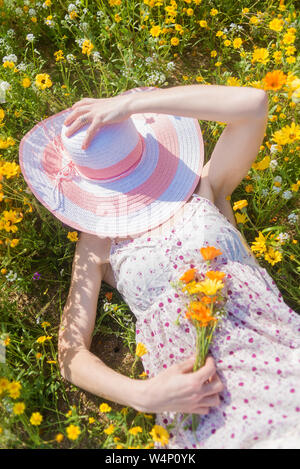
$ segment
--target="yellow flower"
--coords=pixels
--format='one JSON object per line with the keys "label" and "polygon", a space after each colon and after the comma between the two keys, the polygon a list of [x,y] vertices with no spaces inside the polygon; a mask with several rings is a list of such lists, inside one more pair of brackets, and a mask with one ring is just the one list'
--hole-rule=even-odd
{"label": "yellow flower", "polygon": [[40,353],[36,353],[36,359],[40,359],[42,356],[42,354]]}
{"label": "yellow flower", "polygon": [[7,273],[7,269],[3,268],[2,270],[1,268],[1,272],[3,275]]}
{"label": "yellow flower", "polygon": [[107,413],[111,411],[112,409],[108,404],[104,403],[102,403],[99,407],[100,412],[105,413]]}
{"label": "yellow flower", "polygon": [[211,9],[210,14],[212,16],[216,16],[218,14],[218,10],[216,9]]}
{"label": "yellow flower", "polygon": [[237,212],[236,214],[235,212],[235,215],[237,223],[241,223],[243,224],[247,222],[247,215],[245,213],[241,213],[243,214]]}
{"label": "yellow flower", "polygon": [[77,231],[72,231],[74,232],[68,232],[67,238],[71,241],[74,242],[78,241],[78,235]]}
{"label": "yellow flower", "polygon": [[95,422],[95,418],[91,417],[89,417],[89,424],[93,424]]}
{"label": "yellow flower", "polygon": [[295,124],[296,123],[292,122],[291,126],[286,126],[282,129],[278,131],[275,132],[272,136],[274,141],[279,144],[282,145],[288,144],[300,139],[300,126]]}
{"label": "yellow flower", "polygon": [[251,248],[252,251],[261,253],[266,252],[267,248],[266,247],[266,240],[268,236],[268,234],[265,238],[262,232],[259,232],[259,236],[254,239],[256,240],[252,243]]}
{"label": "yellow flower", "polygon": [[280,251],[276,251],[271,247],[269,247],[267,252],[265,252],[264,256],[265,260],[266,260],[272,265],[281,261],[282,259],[282,255]]}
{"label": "yellow flower", "polygon": [[160,35],[161,31],[161,27],[158,25],[154,26],[150,29],[150,34],[154,37],[158,37]]}
{"label": "yellow flower", "polygon": [[35,83],[38,88],[44,90],[51,87],[53,83],[52,82],[49,75],[45,73],[41,74],[36,75],[36,79]]}
{"label": "yellow flower", "polygon": [[291,190],[295,192],[297,192],[299,189],[299,185],[297,184],[292,184],[291,186]]}
{"label": "yellow flower", "polygon": [[267,169],[269,167],[271,159],[270,160],[270,156],[265,156],[260,162],[252,164],[252,168],[258,170],[262,170],[260,171]]}
{"label": "yellow flower", "polygon": [[206,28],[208,27],[206,20],[201,20],[198,22],[201,27]]}
{"label": "yellow flower", "polygon": [[252,184],[250,184],[246,186],[245,189],[247,193],[252,192],[253,192],[254,189]]}
{"label": "yellow flower", "polygon": [[225,40],[224,43],[224,45],[228,47],[229,45],[230,47],[231,41],[229,40]]}
{"label": "yellow flower", "polygon": [[91,42],[90,40],[85,40],[82,45],[82,52],[83,54],[87,54],[89,56],[91,52],[94,47],[94,46]]}
{"label": "yellow flower", "polygon": [[243,40],[240,38],[235,38],[233,41],[233,47],[236,49],[240,48],[241,44],[242,46]]}
{"label": "yellow flower", "polygon": [[176,46],[179,44],[179,39],[176,37],[172,37],[170,43],[171,41],[171,45]]}
{"label": "yellow flower", "polygon": [[136,427],[132,427],[129,431],[129,433],[133,435],[137,435],[138,433],[142,433],[142,428],[139,426],[134,426]]}
{"label": "yellow flower", "polygon": [[19,239],[12,239],[11,243],[10,244],[11,247],[13,247],[17,246],[18,242],[19,244]]}
{"label": "yellow flower", "polygon": [[115,426],[112,424],[110,424],[104,431],[104,433],[108,434],[106,435],[111,435],[115,430]]}
{"label": "yellow flower", "polygon": [[115,14],[115,16],[114,17],[116,22],[119,23],[122,19],[120,15],[119,14]]}
{"label": "yellow flower", "polygon": [[79,426],[71,424],[66,428],[67,436],[70,440],[76,440],[80,434],[81,432]]}
{"label": "yellow flower", "polygon": [[253,53],[251,62],[253,63],[258,62],[263,64],[267,64],[268,60],[269,62],[268,56],[269,58],[269,53],[267,49],[263,48],[256,48]]}
{"label": "yellow flower", "polygon": [[159,425],[154,425],[154,426],[151,431],[150,434],[155,442],[159,442],[160,444],[164,446],[167,444],[168,444],[169,438],[169,434],[167,430],[163,427]]}
{"label": "yellow flower", "polygon": [[65,436],[61,433],[59,433],[55,436],[55,440],[59,443],[63,441],[64,437]]}
{"label": "yellow flower", "polygon": [[283,29],[284,23],[284,21],[283,20],[279,18],[274,18],[269,24],[269,28],[274,31],[279,32]]}
{"label": "yellow flower", "polygon": [[135,353],[138,357],[142,357],[144,355],[148,352],[146,347],[143,343],[139,342],[136,347],[136,351]]}
{"label": "yellow flower", "polygon": [[43,343],[47,340],[46,336],[41,336],[35,341],[38,343]]}
{"label": "yellow flower", "polygon": [[74,10],[70,12],[69,15],[69,16],[71,20],[75,19],[78,15],[76,11]]}
{"label": "yellow flower", "polygon": [[14,404],[13,409],[12,409],[14,414],[16,415],[20,415],[24,413],[25,407],[26,407],[24,402],[16,402],[18,403]]}
{"label": "yellow flower", "polygon": [[66,60],[65,59],[63,55],[64,54],[62,50],[59,50],[55,52],[54,55],[56,58],[56,62],[62,61]]}
{"label": "yellow flower", "polygon": [[9,384],[7,389],[9,394],[11,398],[15,399],[19,397],[20,395],[21,383],[17,381],[13,381],[10,383]]}
{"label": "yellow flower", "polygon": [[233,208],[234,211],[238,210],[242,210],[241,209],[248,206],[248,204],[247,200],[243,199],[244,200],[240,200],[234,203]]}
{"label": "yellow flower", "polygon": [[27,77],[23,78],[23,79],[21,83],[24,88],[28,88],[31,84],[31,80]]}
{"label": "yellow flower", "polygon": [[206,295],[214,295],[218,290],[223,288],[224,285],[222,281],[220,280],[207,278],[203,281],[198,283],[197,286],[197,291],[202,292]]}
{"label": "yellow flower", "polygon": [[34,414],[33,412],[30,418],[30,423],[35,426],[36,426],[40,425],[43,419],[42,415],[38,412],[34,412]]}
{"label": "yellow flower", "polygon": [[0,396],[7,390],[9,389],[10,382],[5,378],[0,378]]}
{"label": "yellow flower", "polygon": [[47,321],[43,321],[41,324],[41,325],[43,328],[51,326],[49,325],[51,324]]}
{"label": "yellow flower", "polygon": [[1,123],[4,119],[5,115],[5,111],[1,108],[0,109],[0,121]]}
{"label": "yellow flower", "polygon": [[188,16],[193,16],[194,12],[195,11],[191,8],[188,8],[186,12]]}

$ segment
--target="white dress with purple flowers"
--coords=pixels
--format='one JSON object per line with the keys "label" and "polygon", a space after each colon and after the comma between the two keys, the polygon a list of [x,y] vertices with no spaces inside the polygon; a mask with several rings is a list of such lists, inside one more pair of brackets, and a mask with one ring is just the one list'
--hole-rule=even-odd
{"label": "white dress with purple flowers", "polygon": [[[183,306],[182,299],[170,283],[177,280],[189,268],[196,267],[198,271],[204,273],[208,270],[221,270],[227,274],[228,298],[226,306],[227,314],[217,330],[210,351],[215,360],[218,373],[225,387],[221,395],[221,404],[202,417],[195,436],[191,429],[191,417],[181,423],[182,415],[169,412],[157,414],[156,423],[166,428],[177,422],[170,432],[169,444],[163,448],[177,449],[192,448],[228,449],[233,448],[300,448],[300,316],[285,303],[274,281],[265,269],[260,267],[243,236],[227,219],[210,200],[194,194],[180,223],[166,234],[150,237],[146,233],[133,240],[125,240],[112,243],[110,259],[118,290],[136,317],[136,341],[144,343],[148,351],[141,359],[145,370],[150,378],[175,363],[189,357],[194,352],[196,335],[193,325],[182,315],[179,327],[174,322]],[[207,245],[219,248],[222,253],[208,267],[200,252],[200,248]]]}

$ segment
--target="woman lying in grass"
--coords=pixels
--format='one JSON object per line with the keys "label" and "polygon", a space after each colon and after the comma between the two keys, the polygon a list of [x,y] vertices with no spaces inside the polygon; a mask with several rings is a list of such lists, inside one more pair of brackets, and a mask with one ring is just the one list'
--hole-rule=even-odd
{"label": "woman lying in grass", "polygon": [[[238,231],[228,198],[246,175],[257,155],[266,130],[268,111],[268,96],[263,90],[243,87],[192,85],[165,89],[137,88],[112,98],[80,100],[71,108],[43,121],[30,136],[35,159],[26,158],[26,138],[21,148],[23,173],[34,194],[58,218],[81,232],[74,257],[70,290],[64,309],[59,336],[59,360],[62,376],[77,386],[94,394],[141,411],[157,413],[156,423],[172,430],[167,448],[226,448],[299,447],[300,436],[299,413],[299,344],[300,317],[284,302],[275,283],[266,270],[259,265],[242,234]],[[189,268],[205,274],[208,269],[199,249],[211,246],[221,253],[211,261],[210,270],[224,272],[227,278],[227,314],[218,328],[205,365],[197,371],[193,371],[196,334],[187,317],[177,325],[176,320],[183,306],[172,285]],[[136,339],[148,349],[141,359],[148,378],[144,380],[133,379],[116,372],[90,352],[98,299],[102,281],[117,289],[136,317]],[[227,124],[208,162],[204,165],[203,142],[198,120],[220,121]],[[183,414],[198,414],[202,417],[196,433],[192,432],[189,418],[182,424]],[[206,294],[207,301],[215,301],[212,291]]]}

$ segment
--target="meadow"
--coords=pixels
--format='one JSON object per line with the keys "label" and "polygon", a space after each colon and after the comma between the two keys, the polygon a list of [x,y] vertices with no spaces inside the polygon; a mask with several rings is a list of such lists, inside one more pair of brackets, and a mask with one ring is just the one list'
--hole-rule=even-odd
{"label": "meadow", "polygon": [[[231,197],[237,224],[262,266],[268,270],[289,306],[300,314],[299,276],[300,272],[299,238],[300,144],[299,106],[300,99],[299,20],[295,1],[203,0],[77,0],[72,3],[53,0],[0,0],[0,367],[0,448],[153,448],[155,442],[165,443],[168,439],[168,430],[155,427],[155,416],[117,405],[76,388],[61,377],[57,360],[57,337],[60,320],[69,289],[73,255],[79,233],[62,224],[37,201],[24,180],[19,165],[19,144],[23,136],[38,122],[70,106],[84,97],[105,98],[137,86],[167,87],[188,84],[210,84],[261,88],[267,91],[269,100],[269,118],[265,137],[256,159],[247,175]],[[146,379],[140,358],[146,350],[135,342],[135,318],[118,293],[103,282],[97,308],[97,317],[91,350],[107,364],[119,372],[138,379]],[[225,126],[222,122],[201,121],[207,161]]]}

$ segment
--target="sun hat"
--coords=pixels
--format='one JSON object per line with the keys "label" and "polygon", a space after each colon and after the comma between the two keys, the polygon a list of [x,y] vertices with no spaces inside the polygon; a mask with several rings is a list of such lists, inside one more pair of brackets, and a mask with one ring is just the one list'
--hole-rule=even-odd
{"label": "sun hat", "polygon": [[[64,125],[64,121],[72,111],[71,107],[39,122],[21,139],[19,150],[19,162],[25,180],[35,197],[56,217],[65,224],[77,230],[103,237],[126,237],[140,234],[162,224],[174,215],[191,196],[201,176],[204,159],[204,145],[201,130],[197,119],[165,114],[149,113],[138,113],[119,123],[104,125],[96,134],[87,149],[81,148],[88,126],[83,122],[83,126],[69,138],[64,135],[68,127]],[[157,87],[137,87],[120,94],[154,91]]]}

